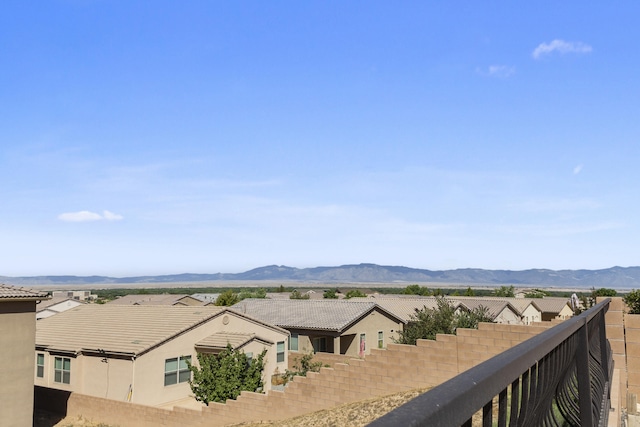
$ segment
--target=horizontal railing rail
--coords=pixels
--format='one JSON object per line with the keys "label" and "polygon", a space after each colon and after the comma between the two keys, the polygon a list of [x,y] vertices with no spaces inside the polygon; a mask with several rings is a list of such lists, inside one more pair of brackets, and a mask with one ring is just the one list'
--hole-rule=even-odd
{"label": "horizontal railing rail", "polygon": [[613,365],[610,347],[606,337],[604,317],[611,299],[606,299],[579,315],[571,318],[513,347],[441,384],[368,425],[374,427],[407,426],[471,426],[474,413],[484,426],[587,426],[606,425],[610,404],[609,388]]}

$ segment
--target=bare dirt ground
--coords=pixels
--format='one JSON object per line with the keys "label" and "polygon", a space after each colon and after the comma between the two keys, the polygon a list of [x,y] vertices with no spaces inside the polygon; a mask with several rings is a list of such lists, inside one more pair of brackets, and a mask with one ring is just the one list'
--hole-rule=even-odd
{"label": "bare dirt ground", "polygon": [[[417,389],[385,396],[343,405],[331,409],[319,411],[285,420],[273,421],[250,422],[233,425],[235,427],[342,427],[357,427],[364,426],[424,392],[428,389]],[[68,417],[52,424],[40,424],[44,427],[117,427],[92,420],[88,420],[81,417]]]}

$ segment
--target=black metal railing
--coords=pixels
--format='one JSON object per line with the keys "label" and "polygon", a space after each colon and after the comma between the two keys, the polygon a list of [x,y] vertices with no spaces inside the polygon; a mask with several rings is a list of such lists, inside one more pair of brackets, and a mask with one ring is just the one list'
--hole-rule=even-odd
{"label": "black metal railing", "polygon": [[370,424],[369,427],[408,426],[436,426],[440,427],[481,425],[485,427],[544,426],[602,426],[607,424],[610,405],[610,380],[613,368],[612,353],[606,337],[605,324],[605,315],[611,299],[606,299],[587,311],[539,334],[472,368],[421,395]]}

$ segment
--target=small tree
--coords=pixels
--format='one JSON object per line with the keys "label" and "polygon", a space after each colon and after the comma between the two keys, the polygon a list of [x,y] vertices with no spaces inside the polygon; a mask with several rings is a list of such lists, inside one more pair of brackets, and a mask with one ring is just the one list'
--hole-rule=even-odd
{"label": "small tree", "polygon": [[454,325],[456,330],[459,328],[476,329],[478,328],[478,324],[482,322],[491,323],[492,320],[488,313],[488,307],[480,306],[469,311],[464,311],[456,316]]}
{"label": "small tree", "polygon": [[630,314],[640,314],[640,290],[634,290],[623,297],[624,302],[626,303],[630,310],[629,311]]}
{"label": "small tree", "polygon": [[323,298],[328,299],[338,299],[337,290],[335,289],[328,289],[330,290],[325,290],[323,294]]}
{"label": "small tree", "polygon": [[232,306],[240,301],[238,294],[230,290],[229,290],[220,294],[214,303],[215,306]]}
{"label": "small tree", "polygon": [[506,286],[502,286],[498,289],[495,292],[495,296],[502,297],[514,297],[515,295],[514,290],[514,286],[512,285],[508,287]]}
{"label": "small tree", "polygon": [[297,290],[293,290],[291,293],[289,298],[292,299],[310,299],[310,295],[308,294],[302,294]]}
{"label": "small tree", "polygon": [[356,297],[366,297],[367,295],[361,291],[357,289],[353,289],[353,290],[348,291],[345,296],[345,299],[348,299]]}
{"label": "small tree", "polygon": [[266,348],[259,356],[249,359],[242,350],[234,350],[229,343],[225,349],[217,355],[201,353],[197,355],[199,367],[187,362],[193,376],[189,383],[196,399],[207,404],[211,402],[224,402],[228,399],[235,399],[243,391],[257,392],[263,387],[262,376],[264,365],[264,358],[266,354]]}
{"label": "small tree", "polygon": [[468,287],[464,294],[466,296],[475,296],[475,294],[473,290],[472,291],[471,287]]}
{"label": "small tree", "polygon": [[416,344],[417,339],[435,339],[436,334],[453,334],[455,330],[454,322],[455,314],[455,308],[443,297],[441,296],[436,298],[437,308],[431,309],[425,307],[421,310],[416,309],[410,320],[404,330],[399,332],[399,337],[396,341],[402,344]]}
{"label": "small tree", "polygon": [[312,362],[314,355],[312,352],[298,357],[294,358],[293,370],[286,370],[284,375],[287,382],[291,380],[295,376],[306,376],[308,372],[319,372],[321,367],[323,367],[323,363],[320,361]]}

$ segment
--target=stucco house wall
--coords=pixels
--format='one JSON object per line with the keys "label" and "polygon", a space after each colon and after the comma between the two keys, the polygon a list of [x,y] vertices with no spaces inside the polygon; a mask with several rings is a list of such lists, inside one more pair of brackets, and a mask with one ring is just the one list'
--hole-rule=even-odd
{"label": "stucco house wall", "polygon": [[522,313],[522,316],[524,324],[528,325],[534,322],[538,322],[542,321],[542,315],[541,311],[536,308],[533,304],[529,304]]}
{"label": "stucco house wall", "polygon": [[[216,333],[222,332],[252,334],[261,339],[252,340],[240,349],[246,353],[251,351],[255,356],[266,348],[265,367],[263,373],[264,390],[269,390],[271,386],[271,375],[277,371],[281,373],[285,371],[288,361],[286,348],[289,336],[287,332],[241,315],[230,310],[226,310],[219,315],[196,327],[182,333],[155,347],[136,356],[119,356],[114,354],[84,353],[77,354],[56,352],[51,354],[45,349],[36,350],[36,361],[39,354],[44,356],[44,376],[40,379],[36,370],[35,385],[77,392],[87,395],[154,406],[170,404],[172,402],[182,401],[192,395],[188,382],[180,382],[170,385],[164,386],[165,360],[190,355],[192,363],[197,364],[196,343]],[[69,384],[54,381],[54,365],[56,357],[68,357],[70,361],[70,379]],[[278,342],[283,350],[282,361],[278,363]]]}
{"label": "stucco house wall", "polygon": [[2,381],[0,388],[0,424],[4,427],[20,427],[32,425],[33,419],[34,389],[32,380],[35,368],[35,361],[33,355],[33,349],[35,341],[36,320],[35,313],[37,301],[48,299],[47,293],[28,290],[0,284],[0,377]]}

